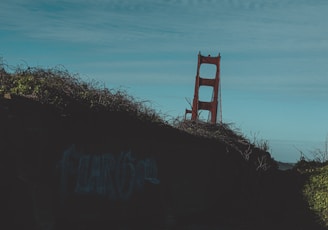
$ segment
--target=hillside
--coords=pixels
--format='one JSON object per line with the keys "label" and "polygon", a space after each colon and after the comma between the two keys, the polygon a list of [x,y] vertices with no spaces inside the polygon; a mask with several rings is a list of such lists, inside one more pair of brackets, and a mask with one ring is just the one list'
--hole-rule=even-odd
{"label": "hillside", "polygon": [[303,199],[304,174],[295,169],[283,171],[278,169],[278,164],[271,156],[265,141],[258,146],[226,124],[211,125],[204,123],[179,120],[172,123],[167,122],[155,111],[121,91],[102,88],[99,83],[82,81],[77,75],[70,74],[66,70],[30,68],[9,73],[4,68],[0,68],[0,142],[2,160],[0,164],[2,187],[1,201],[6,224],[17,230],[27,226],[36,229],[106,229],[110,226],[119,229],[136,229],[140,227],[152,229],[196,229],[196,227],[210,229],[264,229],[317,229],[321,229],[307,203]]}

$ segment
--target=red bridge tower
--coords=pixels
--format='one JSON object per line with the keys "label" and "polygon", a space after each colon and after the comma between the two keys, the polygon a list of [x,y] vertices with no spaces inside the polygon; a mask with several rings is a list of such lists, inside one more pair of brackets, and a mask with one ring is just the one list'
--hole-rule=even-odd
{"label": "red bridge tower", "polygon": [[[205,110],[209,111],[210,115],[209,122],[213,124],[217,124],[217,115],[219,109],[219,121],[221,124],[222,120],[221,95],[220,88],[220,60],[221,58],[220,53],[215,57],[211,57],[210,55],[206,56],[202,56],[199,51],[198,58],[197,73],[195,81],[195,86],[193,102],[192,106],[192,110],[186,109],[185,116],[189,113],[191,113],[191,120],[197,121],[199,117],[199,110]],[[216,69],[215,78],[202,78],[200,75],[200,70],[201,64],[211,64],[216,65]],[[199,101],[199,90],[200,86],[208,86],[213,87],[212,100],[208,102]]]}

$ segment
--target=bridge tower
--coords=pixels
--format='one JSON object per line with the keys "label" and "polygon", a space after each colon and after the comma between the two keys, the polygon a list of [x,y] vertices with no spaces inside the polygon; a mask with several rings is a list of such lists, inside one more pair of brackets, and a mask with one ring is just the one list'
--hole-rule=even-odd
{"label": "bridge tower", "polygon": [[[197,73],[196,75],[194,92],[194,96],[191,110],[186,109],[185,114],[185,120],[187,114],[191,112],[191,120],[196,121],[199,119],[199,110],[205,110],[209,111],[209,117],[208,122],[213,123],[211,124],[216,124],[218,118],[220,123],[222,123],[222,110],[221,103],[220,80],[220,60],[221,58],[220,53],[215,57],[211,57],[210,55],[206,56],[202,56],[199,51],[198,58]],[[204,78],[200,76],[200,69],[202,64],[211,64],[216,66],[216,72],[214,78]],[[199,88],[202,86],[208,86],[213,88],[212,97],[212,101],[199,101]],[[219,114],[219,118],[218,117]]]}

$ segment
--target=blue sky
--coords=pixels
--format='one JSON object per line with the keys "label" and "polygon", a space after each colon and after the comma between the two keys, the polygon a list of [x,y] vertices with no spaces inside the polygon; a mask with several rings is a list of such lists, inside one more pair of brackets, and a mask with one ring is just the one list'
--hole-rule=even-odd
{"label": "blue sky", "polygon": [[94,79],[104,83],[108,88],[123,89],[138,99],[147,100],[152,107],[168,119],[184,115],[185,108],[190,108],[186,98],[192,101],[197,63],[197,55],[199,51],[204,55],[221,53],[221,78],[223,122],[232,123],[248,137],[256,135],[258,139],[268,140],[273,158],[283,161],[297,161],[300,155],[296,148],[300,149],[307,153],[315,148],[321,148],[328,132],[328,26],[328,1],[322,0],[136,0],[63,0],[59,1],[23,0],[2,0],[0,4],[0,56],[9,65],[52,67],[60,65],[73,73],[79,73],[82,78],[87,80]]}

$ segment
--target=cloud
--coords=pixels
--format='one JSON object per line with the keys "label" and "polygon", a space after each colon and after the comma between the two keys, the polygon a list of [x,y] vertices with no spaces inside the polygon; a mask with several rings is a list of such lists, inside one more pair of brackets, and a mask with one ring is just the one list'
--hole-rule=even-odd
{"label": "cloud", "polygon": [[[264,0],[139,0],[135,1],[123,0],[96,0],[92,1],[82,0],[43,1],[39,0],[12,0],[0,2],[0,30],[10,30],[31,40],[66,43],[85,51],[86,56],[90,50],[89,63],[96,65],[100,61],[91,59],[105,59],[105,63],[97,68],[120,72],[118,75],[128,75],[138,71],[140,79],[144,75],[150,76],[160,69],[172,74],[188,68],[194,70],[180,76],[185,79],[194,73],[196,66],[195,59],[198,51],[205,53],[222,52],[222,73],[228,86],[235,87],[242,85],[246,87],[269,89],[284,87],[288,90],[303,86],[308,89],[327,85],[325,75],[328,71],[325,67],[328,59],[319,52],[328,52],[328,30],[326,25],[328,5],[327,1],[287,0],[274,1]],[[173,58],[172,56],[160,57],[155,53],[183,53],[194,56],[186,58],[184,64],[181,57],[165,63],[166,58]],[[315,76],[315,82],[309,75]],[[144,78],[151,82],[151,77]]]}
{"label": "cloud", "polygon": [[[327,4],[310,4],[305,1],[270,1],[250,0],[246,1],[238,0],[175,0],[159,1],[141,0],[137,1],[117,0],[107,1],[101,0],[89,2],[85,0],[47,1],[35,0],[31,1],[14,0],[0,3],[1,7],[0,11],[3,29],[18,31],[34,39],[58,40],[58,41],[102,44],[114,47],[118,44],[125,44],[127,50],[137,46],[147,49],[163,50],[167,49],[186,50],[196,46],[211,47],[225,47],[231,51],[258,49],[272,50],[297,49],[300,45],[307,49],[315,48],[320,49],[323,43],[328,43],[324,39],[327,32],[323,27],[326,17]],[[308,42],[321,38],[319,43]]]}

